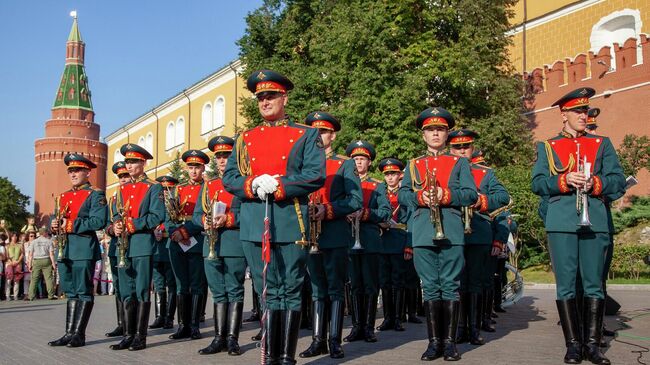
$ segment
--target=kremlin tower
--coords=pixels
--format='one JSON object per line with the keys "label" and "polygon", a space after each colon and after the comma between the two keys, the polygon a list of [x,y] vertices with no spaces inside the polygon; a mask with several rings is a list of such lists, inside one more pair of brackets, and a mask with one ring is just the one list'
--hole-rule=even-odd
{"label": "kremlin tower", "polygon": [[35,141],[35,160],[36,172],[35,177],[34,212],[38,223],[45,221],[48,215],[52,214],[54,205],[53,197],[71,188],[63,160],[65,155],[70,152],[80,153],[97,164],[97,168],[92,170],[90,178],[91,183],[94,187],[104,190],[106,183],[107,159],[107,145],[99,140],[100,126],[94,122],[94,113],[91,100],[91,94],[84,65],[85,44],[82,40],[78,27],[76,12],[72,12],[73,24],[66,45],[66,57],[65,66],[51,112],[51,119],[45,123],[45,137]]}

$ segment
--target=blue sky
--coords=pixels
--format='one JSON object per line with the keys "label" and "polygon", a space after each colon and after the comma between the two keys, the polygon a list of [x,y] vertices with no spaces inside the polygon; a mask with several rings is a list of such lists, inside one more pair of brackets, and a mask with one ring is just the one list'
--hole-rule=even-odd
{"label": "blue sky", "polygon": [[33,196],[34,186],[34,140],[44,136],[44,124],[48,120],[65,61],[65,45],[72,23],[69,11],[77,9],[80,32],[86,45],[86,65],[96,122],[100,124],[102,137],[134,119],[153,107],[238,57],[238,49],[235,43],[245,32],[245,15],[261,5],[262,0],[227,1],[223,0],[202,0],[182,1],[160,0],[126,1],[4,0],[0,2],[0,104],[2,133],[0,139],[0,176],[7,177],[26,195]]}

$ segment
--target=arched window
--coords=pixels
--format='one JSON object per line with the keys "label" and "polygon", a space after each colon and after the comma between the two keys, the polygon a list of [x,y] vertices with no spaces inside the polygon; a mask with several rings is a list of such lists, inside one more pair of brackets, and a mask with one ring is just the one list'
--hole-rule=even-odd
{"label": "arched window", "polygon": [[[628,38],[638,38],[641,30],[641,20],[639,10],[626,9],[614,12],[600,19],[592,28],[592,32],[590,37],[591,51],[597,53],[603,47],[608,46],[612,47],[614,42],[622,45]],[[616,59],[613,47],[611,50],[611,68],[616,69]],[[637,47],[637,63],[642,63],[642,49]]]}
{"label": "arched window", "polygon": [[153,135],[150,131],[146,136],[145,139],[144,148],[149,152],[153,154],[154,154],[154,149],[153,151],[154,145],[153,147],[154,140]]}
{"label": "arched window", "polygon": [[124,159],[124,157],[121,153],[119,148],[115,150],[114,155],[114,159],[113,163],[114,163],[125,160]]}
{"label": "arched window", "polygon": [[214,106],[214,118],[213,129],[219,129],[225,125],[225,99],[223,96],[219,96],[216,100]]}
{"label": "arched window", "polygon": [[172,121],[170,121],[167,126],[166,129],[165,141],[166,141],[165,145],[165,149],[168,150],[174,147],[175,145],[175,123]]}
{"label": "arched window", "polygon": [[183,117],[179,117],[176,122],[175,133],[174,142],[174,146],[178,146],[183,144],[184,143],[185,133],[185,126],[184,119]]}
{"label": "arched window", "polygon": [[142,136],[140,137],[139,138],[137,144],[141,147],[145,148],[146,150],[145,143],[145,138],[146,137]]}
{"label": "arched window", "polygon": [[209,132],[213,129],[213,119],[212,106],[209,102],[204,105],[202,110],[201,129],[201,135],[205,134]]}

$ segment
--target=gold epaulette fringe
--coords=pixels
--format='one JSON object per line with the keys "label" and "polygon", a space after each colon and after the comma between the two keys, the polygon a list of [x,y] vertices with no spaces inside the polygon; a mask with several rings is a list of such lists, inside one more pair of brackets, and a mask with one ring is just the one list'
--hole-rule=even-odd
{"label": "gold epaulette fringe", "polygon": [[568,171],[572,170],[575,165],[575,159],[572,153],[570,156],[567,166],[563,168],[557,167],[553,155],[553,150],[550,144],[547,139],[544,143],[545,150],[548,162],[550,176],[554,176]]}

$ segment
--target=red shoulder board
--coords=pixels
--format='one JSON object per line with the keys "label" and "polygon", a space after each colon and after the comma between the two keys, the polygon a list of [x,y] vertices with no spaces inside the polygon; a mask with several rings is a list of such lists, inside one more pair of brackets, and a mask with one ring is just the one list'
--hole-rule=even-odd
{"label": "red shoulder board", "polygon": [[426,156],[419,159],[415,160],[415,167],[419,176],[418,181],[422,180],[422,184],[421,188],[426,189],[426,167],[428,164],[428,169],[435,172],[438,186],[442,188],[448,188],[448,186],[450,175],[455,165],[459,161],[457,156],[441,155],[439,156]]}
{"label": "red shoulder board", "polygon": [[151,185],[147,183],[143,182],[136,182],[134,183],[128,183],[120,186],[120,191],[122,195],[122,200],[123,206],[128,207],[128,211],[126,212],[126,216],[133,218],[139,218],[139,209],[142,202],[147,192]]}
{"label": "red shoulder board", "polygon": [[212,180],[207,183],[208,195],[208,201],[216,198],[217,200],[226,204],[227,208],[226,213],[230,211],[232,205],[233,195],[226,191],[224,188],[222,179],[217,178]]}
{"label": "red shoulder board", "polygon": [[365,208],[369,208],[369,204],[372,194],[376,189],[378,187],[378,183],[375,181],[369,179],[367,180],[361,182],[361,183],[363,198],[363,207]]}
{"label": "red shoulder board", "polygon": [[280,126],[259,126],[244,133],[243,138],[247,148],[252,175],[257,175],[266,174],[283,176],[287,174],[287,162],[290,156],[291,151],[296,142],[305,135],[307,129],[285,125]]}
{"label": "red shoulder board", "polygon": [[202,185],[200,184],[187,184],[178,186],[177,190],[180,203],[183,204],[183,214],[187,216],[193,214],[194,209],[199,197],[199,193]]}
{"label": "red shoulder board", "polygon": [[486,168],[482,168],[475,165],[471,165],[471,170],[477,190],[479,188],[483,179],[487,174],[488,170]]}
{"label": "red shoulder board", "polygon": [[69,221],[74,221],[77,217],[81,206],[84,202],[91,194],[92,190],[87,189],[73,191],[73,190],[65,192],[60,195],[60,204],[63,216]]}
{"label": "red shoulder board", "polygon": [[[586,155],[587,162],[591,163],[591,172],[593,172],[594,164],[598,151],[603,142],[603,138],[599,136],[592,136],[590,137],[583,136],[576,138],[565,138],[550,140],[548,141],[551,147],[560,160],[562,167],[567,167],[571,155],[575,160],[578,147],[578,143],[580,146],[580,159],[583,161]],[[572,169],[575,171],[576,167]]]}

